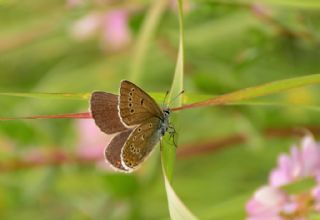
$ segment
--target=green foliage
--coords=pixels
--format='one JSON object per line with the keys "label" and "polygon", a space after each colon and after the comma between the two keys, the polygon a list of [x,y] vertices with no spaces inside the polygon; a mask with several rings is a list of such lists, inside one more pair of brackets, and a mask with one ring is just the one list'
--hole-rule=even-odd
{"label": "green foliage", "polygon": [[[173,113],[173,123],[178,133],[178,149],[173,148],[170,140],[164,138],[162,151],[163,169],[155,153],[136,173],[125,175],[99,169],[91,162],[82,163],[72,158],[79,148],[81,137],[76,120],[64,119],[55,120],[45,119],[30,121],[0,121],[0,219],[167,219],[179,213],[186,218],[194,215],[201,219],[245,219],[244,207],[247,200],[258,187],[267,183],[270,170],[275,166],[279,153],[288,151],[289,146],[300,141],[289,131],[319,128],[319,75],[320,71],[319,52],[319,1],[264,0],[258,3],[266,10],[258,13],[253,2],[248,0],[230,1],[200,0],[191,2],[189,10],[185,8],[182,27],[182,11],[173,10],[163,1],[124,1],[111,5],[96,6],[89,1],[77,8],[67,8],[64,1],[0,1],[0,117],[59,114],[88,111],[87,98],[91,91],[102,90],[117,93],[120,79],[131,79],[151,93],[162,104],[165,91],[171,89],[171,99],[184,88],[186,95],[172,103],[171,107],[202,101],[225,94],[236,94],[238,99],[229,99],[226,106],[197,108]],[[83,42],[78,42],[71,38],[69,31],[73,22],[92,11],[111,10],[115,8],[129,8],[131,19],[135,23],[131,25],[133,41],[129,47],[116,52],[100,50],[99,37]],[[44,163],[30,167],[26,163],[20,168],[16,162],[28,157],[36,149],[48,153],[60,151],[71,157],[63,164],[49,163],[50,157]],[[247,140],[223,145],[221,140],[228,140],[238,134],[245,136]],[[203,144],[220,141],[220,150],[203,148]],[[287,188],[294,191],[309,186],[307,181]],[[196,153],[186,156],[181,153],[188,147],[192,147]],[[320,219],[316,214],[309,219]],[[265,87],[254,87],[270,83]],[[165,168],[167,176],[161,174]],[[181,9],[189,5],[185,2]],[[133,10],[131,4],[137,7]]]}

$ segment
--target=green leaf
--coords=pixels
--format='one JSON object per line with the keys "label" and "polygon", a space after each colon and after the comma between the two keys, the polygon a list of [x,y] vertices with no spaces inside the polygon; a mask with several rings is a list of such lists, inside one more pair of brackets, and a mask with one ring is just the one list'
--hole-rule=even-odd
{"label": "green leaf", "polygon": [[307,178],[300,180],[289,184],[282,187],[288,194],[297,194],[308,191],[309,190],[316,185],[314,178]]}

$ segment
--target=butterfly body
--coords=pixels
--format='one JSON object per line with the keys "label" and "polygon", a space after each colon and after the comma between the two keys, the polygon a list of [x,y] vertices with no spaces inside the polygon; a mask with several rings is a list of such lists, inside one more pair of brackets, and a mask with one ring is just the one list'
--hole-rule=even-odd
{"label": "butterfly body", "polygon": [[165,108],[164,110],[163,108],[163,118],[161,118],[160,126],[159,129],[161,133],[161,137],[164,136],[167,131],[169,127],[170,122],[169,121],[170,114],[171,112],[169,108]]}
{"label": "butterfly body", "polygon": [[[107,161],[115,168],[120,171],[129,172],[136,169],[149,155],[164,134],[168,131],[169,126],[170,108],[160,108],[153,98],[151,97],[136,85],[126,80],[122,80],[120,87],[120,96],[102,92],[93,92],[91,99],[91,112],[97,126],[104,132],[108,134],[113,133],[117,133],[105,150],[105,156]],[[114,102],[116,98],[119,102]]]}

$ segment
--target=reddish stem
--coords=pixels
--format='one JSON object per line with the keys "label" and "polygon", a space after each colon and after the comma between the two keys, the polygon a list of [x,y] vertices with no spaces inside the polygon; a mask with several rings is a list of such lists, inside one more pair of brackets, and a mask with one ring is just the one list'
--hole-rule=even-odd
{"label": "reddish stem", "polygon": [[[17,170],[42,166],[58,165],[62,165],[71,163],[82,164],[88,164],[96,162],[103,159],[103,154],[97,157],[93,157],[89,158],[84,156],[70,154],[69,152],[59,151],[55,150],[46,155],[39,159],[39,158],[33,160],[25,158],[18,158],[14,160],[6,161],[0,163],[0,171],[8,171]],[[199,155],[206,155],[228,147],[234,147],[244,143],[248,140],[247,136],[243,134],[235,134],[230,136],[201,143],[188,144],[178,148],[177,155],[177,159],[184,159],[189,157],[193,157]],[[320,127],[308,126],[310,127],[303,127],[306,129],[288,128],[273,128],[267,129],[262,133],[267,137],[271,138],[286,137],[301,137],[307,134],[307,133],[320,134]]]}

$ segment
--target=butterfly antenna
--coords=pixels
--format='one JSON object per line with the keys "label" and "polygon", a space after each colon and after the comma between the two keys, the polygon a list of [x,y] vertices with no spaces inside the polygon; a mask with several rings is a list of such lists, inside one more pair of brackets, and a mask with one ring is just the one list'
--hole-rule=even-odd
{"label": "butterfly antenna", "polygon": [[166,91],[165,97],[164,97],[163,101],[162,106],[165,106],[165,103],[167,99],[169,92],[170,91]]}
{"label": "butterfly antenna", "polygon": [[169,107],[171,103],[177,99],[180,95],[184,94],[185,91],[183,90],[180,92],[175,96],[174,95],[174,99],[173,97],[168,104]]}

